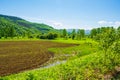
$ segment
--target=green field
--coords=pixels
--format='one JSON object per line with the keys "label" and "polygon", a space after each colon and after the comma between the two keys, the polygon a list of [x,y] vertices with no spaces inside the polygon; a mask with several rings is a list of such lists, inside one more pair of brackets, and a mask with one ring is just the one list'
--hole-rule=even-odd
{"label": "green field", "polygon": [[120,58],[119,60],[120,55],[119,57],[118,55],[116,61],[115,59],[116,65],[112,65],[112,64],[109,59],[106,59],[107,62],[104,66],[104,57],[105,57],[103,53],[101,53],[103,52],[98,50],[98,43],[92,40],[88,40],[90,39],[83,41],[85,40],[80,41],[76,40],[64,40],[61,39],[57,40],[53,40],[48,43],[52,43],[57,42],[64,44],[63,43],[69,44],[72,43],[77,44],[77,46],[53,48],[48,48],[48,51],[53,52],[55,56],[54,57],[48,64],[48,65],[53,63],[57,61],[61,61],[66,60],[66,62],[49,67],[45,68],[39,68],[27,71],[22,72],[17,74],[12,74],[8,76],[1,77],[0,79],[3,80],[88,80],[105,79],[109,79],[111,78],[113,73],[114,73],[115,67],[119,65],[120,63]]}

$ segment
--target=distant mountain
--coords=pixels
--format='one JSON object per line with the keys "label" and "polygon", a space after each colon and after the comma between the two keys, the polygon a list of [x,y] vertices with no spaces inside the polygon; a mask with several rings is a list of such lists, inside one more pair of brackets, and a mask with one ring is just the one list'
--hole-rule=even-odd
{"label": "distant mountain", "polygon": [[45,33],[49,31],[54,29],[54,28],[48,25],[42,23],[42,24],[30,22],[21,18],[13,16],[3,15],[0,14],[0,27],[6,25],[4,24],[14,25],[15,28],[18,33],[21,33],[26,31],[30,31],[32,33],[40,32]]}
{"label": "distant mountain", "polygon": [[87,34],[91,34],[90,33],[91,30],[85,30],[86,35]]}
{"label": "distant mountain", "polygon": [[[90,30],[85,30],[85,34],[88,35],[86,34],[90,34]],[[74,30],[72,29],[67,29],[67,32],[70,33]],[[78,29],[74,29],[77,31],[78,31]]]}

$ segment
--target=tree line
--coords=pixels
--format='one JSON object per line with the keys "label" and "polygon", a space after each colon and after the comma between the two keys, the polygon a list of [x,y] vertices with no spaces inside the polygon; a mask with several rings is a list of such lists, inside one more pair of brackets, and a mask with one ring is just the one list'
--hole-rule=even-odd
{"label": "tree line", "polygon": [[32,29],[23,28],[20,26],[15,25],[12,23],[8,22],[3,19],[0,19],[0,38],[4,37],[5,38],[12,37],[10,38],[19,37],[17,38],[22,37],[22,38],[26,37],[31,38],[48,39],[52,39],[61,38],[68,40],[66,39],[79,40],[87,38],[90,38],[95,40],[98,41],[102,38],[101,35],[106,32],[108,32],[108,30],[112,30],[112,32],[114,32],[119,35],[116,37],[120,37],[120,27],[119,27],[116,29],[112,27],[108,27],[94,28],[90,31],[90,34],[85,34],[85,30],[83,29],[73,29],[72,32],[68,32],[66,29],[58,30],[54,30],[43,33],[44,32],[40,32],[34,31],[33,33]]}

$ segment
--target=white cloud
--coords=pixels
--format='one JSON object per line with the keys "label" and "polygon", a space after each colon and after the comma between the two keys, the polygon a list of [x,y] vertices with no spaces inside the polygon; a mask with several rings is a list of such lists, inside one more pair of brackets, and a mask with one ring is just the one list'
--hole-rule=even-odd
{"label": "white cloud", "polygon": [[102,21],[98,21],[98,24],[101,26],[112,26],[116,27],[120,26],[120,21],[110,21],[100,20]]}
{"label": "white cloud", "polygon": [[22,16],[24,17],[21,17],[27,20],[32,22],[43,23],[47,24],[53,27],[58,29],[63,28],[63,23],[62,23],[58,21],[50,20],[42,19],[38,17],[39,18],[26,17]]}
{"label": "white cloud", "polygon": [[116,26],[120,26],[120,21],[116,21],[115,24]]}
{"label": "white cloud", "polygon": [[48,23],[56,27],[60,27],[63,26],[63,23],[51,20],[47,20]]}
{"label": "white cloud", "polygon": [[63,28],[63,23],[58,21],[50,20],[43,20],[42,22],[51,26],[57,29],[59,29]]}
{"label": "white cloud", "polygon": [[113,24],[113,22],[108,22],[108,24]]}
{"label": "white cloud", "polygon": [[108,21],[100,20],[102,21],[98,21],[98,24],[106,24],[107,22]]}
{"label": "white cloud", "polygon": [[63,24],[59,22],[54,22],[53,25],[56,26],[63,26]]}
{"label": "white cloud", "polygon": [[[93,28],[92,26],[94,25],[80,25],[78,24],[76,25],[74,24],[74,25],[64,24],[61,21],[55,21],[55,20],[47,20],[47,19],[43,19],[43,18],[37,17],[37,18],[32,18],[32,17],[25,17],[23,16],[22,18],[32,22],[37,22],[37,23],[44,23],[49,25],[57,29],[63,29],[63,28],[78,28],[78,29],[80,28],[80,29],[90,29]],[[118,26],[120,26],[120,21],[106,21],[106,20],[101,20],[97,22],[99,25],[100,28],[101,26],[113,26],[117,28]],[[79,26],[78,25],[79,25]],[[73,27],[74,26],[74,27]]]}

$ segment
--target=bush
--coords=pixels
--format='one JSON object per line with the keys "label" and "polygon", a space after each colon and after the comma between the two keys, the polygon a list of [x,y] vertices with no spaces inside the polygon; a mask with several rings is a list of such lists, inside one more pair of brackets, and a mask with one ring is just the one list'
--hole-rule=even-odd
{"label": "bush", "polygon": [[42,35],[38,38],[42,39],[46,39],[46,36],[44,35]]}
{"label": "bush", "polygon": [[54,33],[49,33],[46,35],[42,35],[38,38],[43,39],[54,39],[58,37],[58,34]]}
{"label": "bush", "polygon": [[28,36],[28,38],[35,38],[32,36]]}

